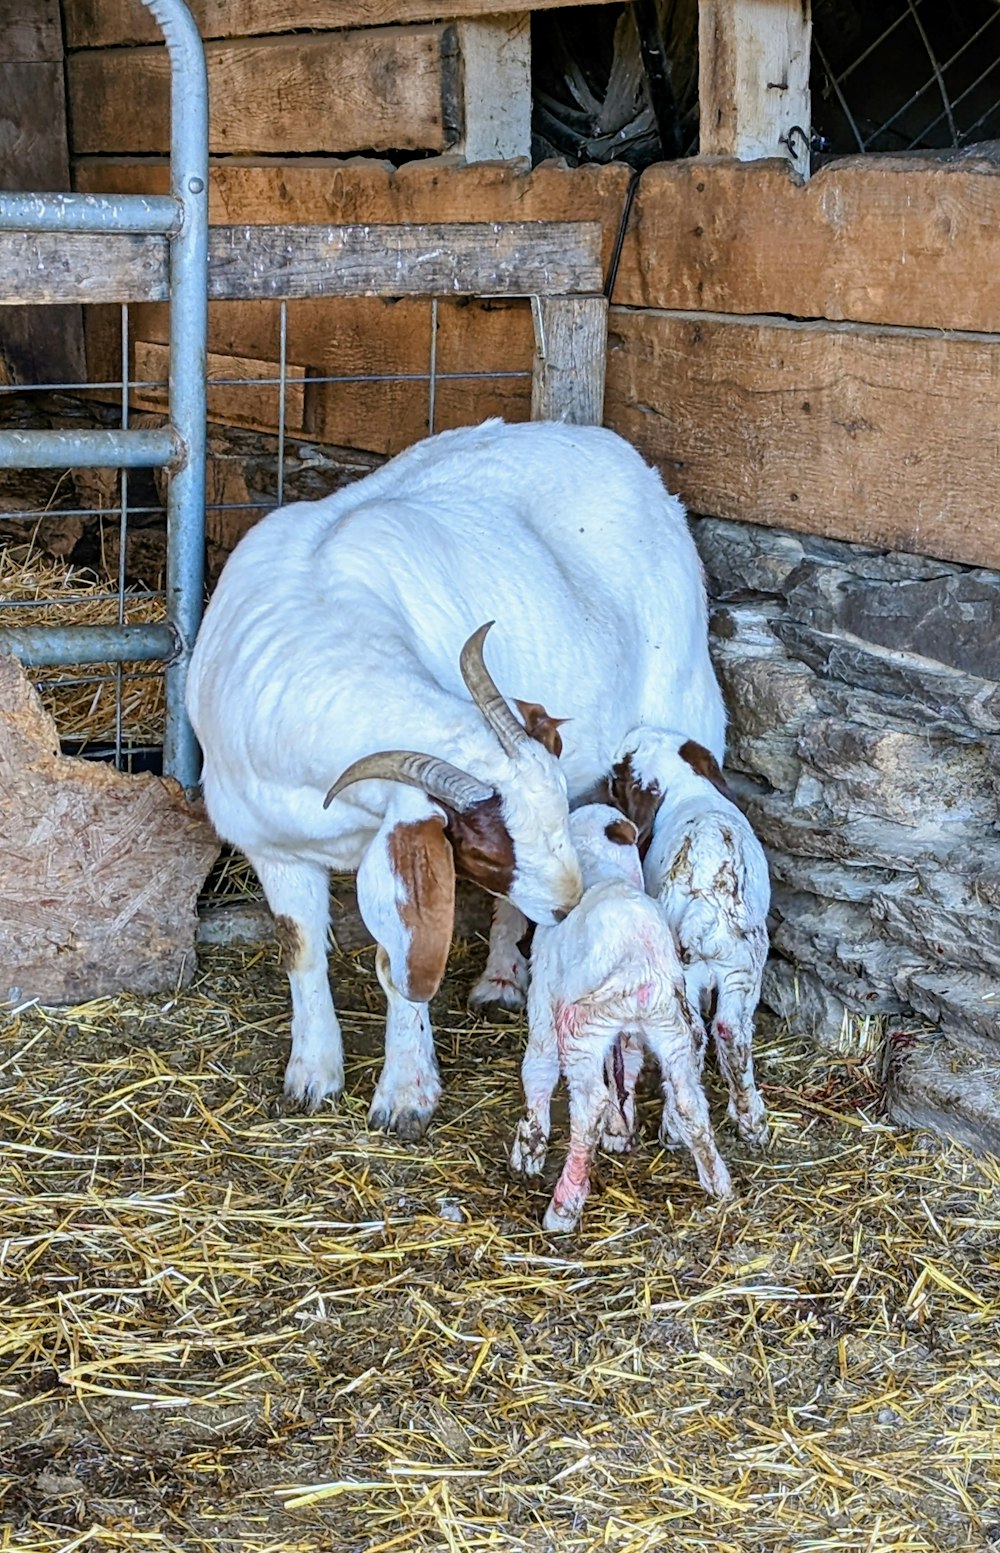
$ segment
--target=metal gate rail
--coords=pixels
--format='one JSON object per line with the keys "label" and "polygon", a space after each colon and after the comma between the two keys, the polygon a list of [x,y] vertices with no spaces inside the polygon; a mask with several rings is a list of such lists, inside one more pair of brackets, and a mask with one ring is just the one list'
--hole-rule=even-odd
{"label": "metal gate rail", "polygon": [[208,218],[208,94],[204,51],[199,32],[183,0],[142,0],[163,31],[171,66],[171,195],[154,197],[33,193],[0,195],[0,230],[28,233],[80,233],[94,237],[96,273],[102,235],[129,233],[168,236],[170,251],[169,278],[170,326],[169,426],[158,430],[0,431],[0,468],[148,467],[168,470],[167,511],[166,624],[13,628],[0,631],[0,648],[32,667],[161,660],[166,662],[166,720],[162,769],[188,788],[197,783],[199,754],[184,708],[185,675],[203,607],[204,547]]}

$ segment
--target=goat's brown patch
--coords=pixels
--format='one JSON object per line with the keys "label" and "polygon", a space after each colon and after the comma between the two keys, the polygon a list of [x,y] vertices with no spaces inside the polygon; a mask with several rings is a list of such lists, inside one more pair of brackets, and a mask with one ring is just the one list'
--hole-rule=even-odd
{"label": "goat's brown patch", "polygon": [[399,902],[399,915],[409,937],[405,968],[405,984],[396,983],[403,996],[415,1002],[426,1002],[435,994],[445,972],[453,930],[455,894],[455,865],[444,820],[436,816],[424,820],[396,825],[387,837],[387,853],[392,871],[402,883],[405,898]]}
{"label": "goat's brown patch", "polygon": [[696,741],[688,739],[679,749],[678,753],[695,772],[706,779],[727,799],[734,801],[732,793],[728,787],[720,767],[711,752]]}
{"label": "goat's brown patch", "polygon": [[607,838],[616,844],[630,846],[637,843],[637,829],[631,821],[624,818],[610,822],[605,828],[605,834]]}
{"label": "goat's brown patch", "polygon": [[654,820],[664,797],[658,783],[643,784],[635,773],[631,753],[615,764],[603,783],[606,801],[620,810],[635,827],[640,856],[644,858],[651,840]]}
{"label": "goat's brown patch", "polygon": [[559,729],[568,719],[552,717],[542,704],[514,698],[528,734],[557,758],[562,754],[563,745]]}
{"label": "goat's brown patch", "polygon": [[470,880],[496,896],[507,896],[512,885],[515,868],[515,857],[512,839],[503,819],[500,795],[493,796],[462,811],[448,811],[447,835],[453,847],[455,867],[460,877]]}
{"label": "goat's brown patch", "polygon": [[275,935],[277,940],[279,965],[283,969],[288,971],[294,968],[302,947],[302,936],[298,924],[288,915],[276,915],[275,920]]}

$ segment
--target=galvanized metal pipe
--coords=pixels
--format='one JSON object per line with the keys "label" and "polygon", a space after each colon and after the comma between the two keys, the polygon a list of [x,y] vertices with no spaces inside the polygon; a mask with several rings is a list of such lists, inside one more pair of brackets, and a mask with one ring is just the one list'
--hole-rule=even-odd
{"label": "galvanized metal pipe", "polygon": [[0,630],[0,654],[11,654],[27,667],[59,667],[73,665],[161,661],[170,660],[177,647],[175,636],[169,625],[161,623],[145,623],[136,625],[84,626],[31,626]]}
{"label": "galvanized metal pipe", "polygon": [[171,237],[170,364],[169,410],[171,423],[182,444],[182,461],[168,484],[167,613],[179,641],[179,651],[167,669],[164,771],[189,788],[197,783],[200,765],[199,750],[183,704],[188,665],[203,608],[206,420],[208,207],[208,89],[204,50],[198,30],[183,0],[143,0],[163,31],[171,63],[171,192],[183,211],[181,226]]}
{"label": "galvanized metal pipe", "polygon": [[157,468],[169,465],[180,456],[181,445],[172,428],[168,426],[146,430],[100,429],[10,431],[0,432],[0,467],[43,469],[119,467],[128,468],[144,467]]}
{"label": "galvanized metal pipe", "polygon": [[5,193],[0,196],[0,230],[31,232],[171,234],[180,227],[183,215],[182,206],[173,195],[161,196],[43,193]]}

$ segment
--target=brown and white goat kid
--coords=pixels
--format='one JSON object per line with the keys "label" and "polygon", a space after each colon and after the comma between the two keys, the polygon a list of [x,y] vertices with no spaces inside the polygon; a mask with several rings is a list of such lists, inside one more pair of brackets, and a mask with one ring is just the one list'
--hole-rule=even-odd
{"label": "brown and white goat kid", "polygon": [[[664,1126],[690,1148],[703,1189],[715,1197],[731,1192],[730,1175],[717,1150],[697,1066],[695,1045],[683,989],[682,968],[664,914],[644,890],[634,825],[612,807],[594,804],[572,813],[569,828],[580,860],[585,890],[582,901],[560,925],[536,929],[532,949],[528,1001],[529,1039],[521,1070],[527,1112],[519,1123],[511,1153],[512,1169],[527,1176],[541,1173],[550,1131],[550,1102],[561,1071],[569,1091],[570,1149],[543,1223],[547,1230],[570,1230],[578,1224],[588,1192],[591,1162],[615,1105],[634,1102],[634,1080],[647,1047],[660,1064],[664,1097]],[[616,1074],[615,1094],[605,1081],[605,1066],[612,1053],[620,1053],[629,1071]]]}
{"label": "brown and white goat kid", "polygon": [[[647,728],[631,733],[620,751],[610,789],[617,803],[650,839],[642,867],[648,894],[657,901],[674,936],[682,964],[685,993],[691,1010],[701,1072],[707,1039],[706,1028],[711,1030],[720,1068],[729,1089],[728,1113],[743,1139],[754,1147],[766,1146],[768,1134],[764,1103],[755,1081],[752,1050],[755,1017],[768,950],[767,919],[770,891],[766,856],[748,821],[735,803],[714,757],[703,746],[682,734]],[[665,1116],[665,1132],[670,1135],[669,1119]]]}

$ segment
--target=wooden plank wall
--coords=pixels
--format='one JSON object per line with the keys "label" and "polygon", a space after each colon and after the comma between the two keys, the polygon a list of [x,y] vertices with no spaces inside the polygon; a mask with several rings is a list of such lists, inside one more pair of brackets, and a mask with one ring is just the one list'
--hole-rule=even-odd
{"label": "wooden plank wall", "polygon": [[652,167],[643,177],[635,202],[610,316],[605,418],[646,453],[693,510],[1000,568],[1000,529],[993,496],[1000,443],[1000,165],[967,153],[961,159],[860,157],[828,165],[805,184],[782,163],[703,160]]}
{"label": "wooden plank wall", "polygon": [[[569,170],[550,163],[531,172],[512,164],[445,165],[435,160],[410,163],[397,170],[369,158],[341,162],[305,158],[290,162],[234,159],[212,166],[209,215],[213,223],[335,222],[358,223],[592,220],[602,225],[604,267],[610,262],[631,174],[623,165]],[[428,301],[360,299],[292,301],[287,308],[287,359],[304,381],[303,432],[316,441],[393,454],[428,432],[428,386],[412,378],[429,370],[432,307]],[[438,304],[436,366],[441,374],[471,372],[483,375],[437,382],[435,429],[473,423],[496,414],[515,420],[529,418],[534,337],[528,303],[445,300]],[[209,342],[215,377],[240,376],[239,358],[257,363],[253,376],[276,376],[279,351],[279,307],[270,301],[210,305]],[[166,164],[126,159],[85,159],[76,165],[76,184],[81,191],[164,193],[170,180]],[[115,379],[120,347],[117,309],[87,308],[88,364],[92,381]],[[147,347],[167,344],[167,308],[141,304],[130,309],[133,373],[136,349],[145,363],[158,359]],[[398,375],[398,381],[322,383],[316,380],[329,376]],[[267,425],[263,387],[251,389],[256,425]],[[163,404],[162,395],[145,394],[146,407]],[[223,371],[224,357],[233,359],[232,372]],[[525,377],[498,376],[513,370],[524,371]]]}

